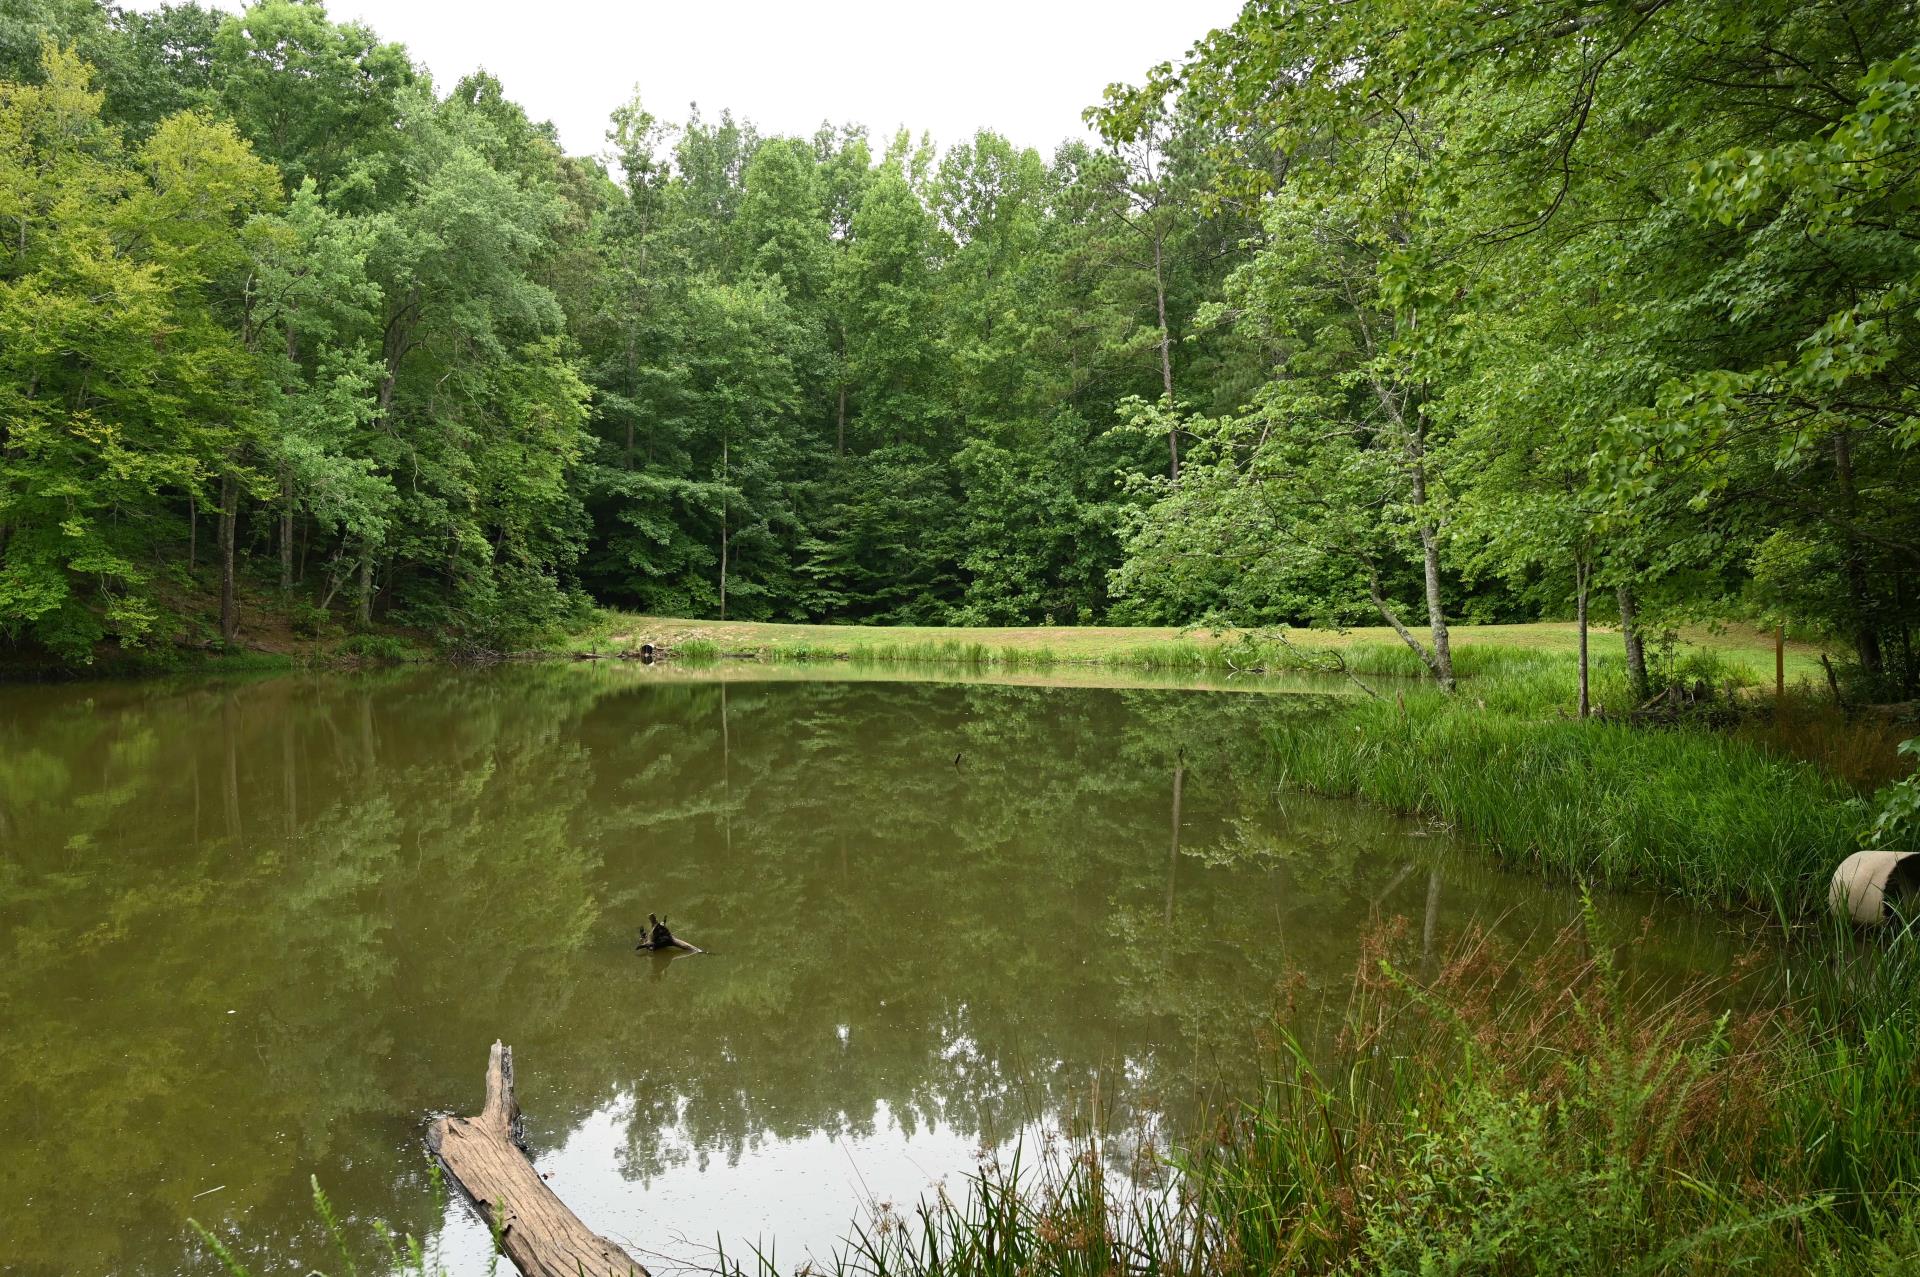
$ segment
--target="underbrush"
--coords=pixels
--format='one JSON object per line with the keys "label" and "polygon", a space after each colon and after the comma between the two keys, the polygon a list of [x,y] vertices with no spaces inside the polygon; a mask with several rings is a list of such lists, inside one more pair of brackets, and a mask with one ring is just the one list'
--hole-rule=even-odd
{"label": "underbrush", "polygon": [[[913,664],[981,669],[1040,670],[1069,665],[1093,665],[1163,672],[1224,673],[1314,673],[1421,682],[1430,676],[1420,657],[1403,642],[1330,642],[1326,632],[1276,630],[1235,632],[1191,630],[1185,636],[1104,647],[1095,655],[1078,649],[1008,644],[967,638],[875,639],[873,629],[850,627],[844,639],[799,638],[739,643],[727,650],[704,636],[669,644],[676,659],[698,645],[719,655],[794,662],[841,662],[853,665]],[[1452,649],[1455,676],[1465,684],[1531,677],[1560,680],[1553,695],[1571,705],[1574,664],[1570,654],[1475,641]],[[1669,651],[1664,665],[1655,659],[1656,678],[1675,684],[1703,680],[1716,687],[1746,675],[1708,650]],[[601,651],[638,641],[628,620],[604,612],[565,644],[567,651]],[[1627,702],[1622,675],[1611,703],[1624,708]],[[1606,661],[1595,660],[1595,671],[1608,668]]]}
{"label": "underbrush", "polygon": [[1862,792],[1869,792],[1912,773],[1913,763],[1898,750],[1904,740],[1920,734],[1920,726],[1911,721],[1846,710],[1825,696],[1799,687],[1776,701],[1771,698],[1741,725],[1738,734],[1777,755],[1809,761]]}
{"label": "underbrush", "polygon": [[[1162,640],[1113,648],[1096,657],[1075,655],[1044,646],[1015,647],[961,639],[833,643],[785,639],[755,646],[748,654],[766,660],[802,662],[838,661],[854,665],[913,664],[958,666],[975,669],[1042,670],[1064,665],[1096,665],[1157,671],[1208,673],[1339,673],[1343,667],[1357,674],[1416,680],[1426,672],[1411,649],[1399,644],[1366,643],[1340,648],[1242,634],[1226,643],[1186,639]],[[1554,659],[1543,654],[1490,646],[1473,646],[1455,651],[1456,670],[1462,678],[1537,666]],[[686,644],[674,647],[678,656]]]}
{"label": "underbrush", "polygon": [[333,657],[371,664],[403,664],[426,660],[426,654],[411,642],[395,635],[369,632],[352,635],[340,642],[334,649]]}

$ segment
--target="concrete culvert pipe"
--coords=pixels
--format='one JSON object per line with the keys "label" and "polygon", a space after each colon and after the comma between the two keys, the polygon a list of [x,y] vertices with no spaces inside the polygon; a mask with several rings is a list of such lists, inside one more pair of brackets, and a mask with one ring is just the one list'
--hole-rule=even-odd
{"label": "concrete culvert pipe", "polygon": [[1878,850],[1856,852],[1842,862],[1833,875],[1829,892],[1829,904],[1834,913],[1863,926],[1881,926],[1898,914],[1910,916],[1920,904],[1920,853]]}

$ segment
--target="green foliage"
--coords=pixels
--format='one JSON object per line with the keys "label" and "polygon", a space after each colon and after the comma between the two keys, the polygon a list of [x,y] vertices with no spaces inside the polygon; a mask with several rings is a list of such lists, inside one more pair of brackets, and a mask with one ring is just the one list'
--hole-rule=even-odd
{"label": "green foliage", "polygon": [[374,664],[402,664],[422,659],[419,649],[402,639],[387,634],[355,634],[342,641],[333,651],[337,656],[359,660]]}
{"label": "green foliage", "polygon": [[108,65],[99,91],[75,50],[48,42],[34,78],[0,82],[0,206],[9,225],[0,282],[0,635],[84,664],[98,643],[165,641],[191,626],[175,610],[196,563],[211,560],[223,592],[237,594],[236,578],[274,571],[290,604],[327,610],[344,590],[361,615],[413,616],[488,642],[549,629],[573,613],[573,594],[561,577],[579,554],[586,526],[575,484],[586,449],[587,387],[576,372],[560,306],[542,277],[570,234],[560,188],[569,163],[482,77],[437,100],[396,47],[328,20],[320,6],[269,1],[210,30],[181,11],[150,19],[101,17],[84,45],[114,58],[175,57],[182,109],[156,118],[149,107],[167,95],[125,87],[127,66]]}
{"label": "green foliage", "polygon": [[[598,598],[655,614],[926,623],[987,620],[1085,622],[1106,613],[1108,568],[1120,557],[1117,476],[1144,464],[1151,451],[1105,430],[1111,403],[1157,383],[1158,354],[1139,343],[1136,322],[1155,297],[1115,288],[1113,272],[1130,243],[1122,166],[1081,146],[1064,148],[1052,163],[985,132],[938,157],[897,137],[878,161],[858,131],[766,140],[724,115],[718,126],[690,119],[667,157],[669,131],[634,103],[616,121],[625,183],[602,193],[593,246],[602,283],[570,311],[596,389],[593,426],[602,443],[588,469],[594,530],[583,578]],[[1163,254],[1193,277],[1222,269],[1185,240]]]}
{"label": "green foliage", "polygon": [[135,151],[101,115],[102,98],[77,55],[48,44],[40,84],[0,84],[0,214],[9,226],[6,266],[0,273],[0,417],[6,464],[0,471],[0,636],[30,640],[80,663],[102,637],[139,643],[161,619],[147,553],[156,526],[172,524],[175,498],[197,492],[264,428],[251,396],[263,389],[258,370],[220,312],[242,260],[238,236],[242,223],[277,200],[277,181],[228,126],[191,112],[171,116]]}
{"label": "green foliage", "polygon": [[[264,0],[233,16],[184,5],[136,15],[84,0],[27,0],[0,19],[0,450],[0,637],[84,662],[99,644],[163,642],[194,631],[201,598],[278,580],[281,601],[431,627],[468,646],[508,648],[569,622],[580,593],[656,614],[902,623],[1399,624],[1412,658],[1449,685],[1449,621],[1604,615],[1637,632],[1718,615],[1787,622],[1853,647],[1857,695],[1909,697],[1920,684],[1914,289],[1920,85],[1913,14],[1832,3],[1550,9],[1530,23],[1496,3],[1250,3],[1234,22],[1088,112],[1104,139],[1040,154],[984,132],[945,147],[845,128],[774,138],[727,114],[670,125],[631,100],[611,120],[616,169],[570,157],[484,73],[438,87],[378,33],[296,0]],[[231,646],[249,619],[228,610],[219,630]]]}
{"label": "green foliage", "polygon": [[[1920,847],[1920,770],[1884,787],[1873,799],[1873,820],[1862,836],[1862,845],[1873,848],[1906,849]],[[1898,750],[1903,757],[1920,759],[1920,739],[1910,739],[1901,743]]]}
{"label": "green foliage", "polygon": [[305,638],[315,638],[323,633],[329,622],[329,614],[322,609],[306,603],[295,603],[289,607],[287,615],[290,627],[296,635]]}
{"label": "green foliage", "polygon": [[[1242,403],[1198,418],[1192,491],[1166,486],[1137,520],[1116,588],[1143,617],[1213,608],[1237,621],[1354,606],[1364,591],[1325,557],[1371,559],[1389,604],[1417,597],[1401,568],[1414,530],[1456,612],[1466,591],[1491,592],[1493,605],[1563,615],[1605,590],[1630,614],[1675,617],[1741,610],[1817,628],[1850,645],[1882,694],[1913,695],[1916,606],[1912,380],[1915,90],[1913,15],[1896,7],[1774,3],[1546,8],[1530,14],[1479,0],[1436,8],[1388,0],[1289,6],[1257,0],[1178,65],[1157,67],[1141,89],[1115,89],[1095,118],[1111,139],[1137,138],[1171,94],[1211,142],[1208,196],[1223,206],[1261,206],[1266,232],[1203,322],[1231,323],[1271,351],[1272,371]],[[1397,407],[1421,446],[1381,470],[1366,467]]]}

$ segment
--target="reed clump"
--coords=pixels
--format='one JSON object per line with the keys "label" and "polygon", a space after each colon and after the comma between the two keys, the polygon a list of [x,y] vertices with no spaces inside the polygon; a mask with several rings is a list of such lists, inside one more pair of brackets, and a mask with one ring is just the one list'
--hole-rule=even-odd
{"label": "reed clump", "polygon": [[[1758,909],[1789,919],[1806,916],[1823,902],[1827,874],[1855,847],[1861,817],[1852,789],[1810,762],[1784,758],[1727,732],[1687,726],[1653,727],[1611,719],[1579,720],[1569,715],[1564,659],[1549,658],[1540,668],[1516,670],[1472,683],[1451,696],[1428,687],[1408,687],[1381,699],[1344,701],[1327,721],[1279,720],[1268,732],[1278,781],[1327,795],[1360,797],[1449,825],[1503,859],[1569,878],[1644,886],[1711,906]],[[1604,695],[1615,685],[1611,670],[1596,681]]]}

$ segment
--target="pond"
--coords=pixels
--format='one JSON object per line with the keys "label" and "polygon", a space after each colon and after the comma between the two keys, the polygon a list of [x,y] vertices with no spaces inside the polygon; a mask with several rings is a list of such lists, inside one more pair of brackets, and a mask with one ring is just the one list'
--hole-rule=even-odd
{"label": "pond", "polygon": [[[1275,682],[1248,696],[1179,689],[908,681],[842,669],[687,671],[604,665],[0,688],[0,1107],[2,1267],[17,1274],[216,1272],[186,1221],[204,1221],[262,1273],[334,1266],[307,1187],[315,1174],[356,1231],[378,1217],[427,1240],[454,1274],[485,1271],[486,1234],[459,1202],[435,1210],[421,1136],[430,1114],[478,1111],[488,1044],[512,1043],[535,1161],[567,1203],[660,1271],[772,1244],[783,1272],[831,1249],[855,1216],[963,1185],[978,1156],[1096,1124],[1130,1171],[1254,1077],[1262,1033],[1286,998],[1341,996],[1371,920],[1401,914],[1430,954],[1475,921],[1545,935],[1579,912],[1574,890],[1503,872],[1420,823],[1279,789],[1263,757],[1262,728],[1284,715],[1327,715],[1327,687]],[[1652,912],[1635,960],[1673,968],[1724,967],[1733,944],[1711,920],[1612,896],[1603,911],[1623,928]],[[674,961],[634,951],[635,928],[655,911],[711,954]]]}

